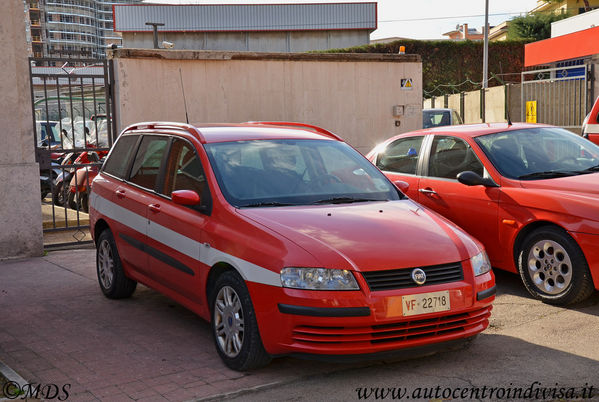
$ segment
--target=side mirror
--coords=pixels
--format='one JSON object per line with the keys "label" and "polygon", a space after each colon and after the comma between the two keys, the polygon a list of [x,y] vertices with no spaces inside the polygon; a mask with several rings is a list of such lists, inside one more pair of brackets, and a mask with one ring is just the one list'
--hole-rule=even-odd
{"label": "side mirror", "polygon": [[486,187],[499,187],[492,179],[488,178],[484,178],[472,171],[465,171],[457,174],[457,180],[461,183],[465,185],[470,186],[482,185]]}
{"label": "side mirror", "polygon": [[178,190],[172,192],[171,196],[173,202],[180,205],[191,206],[200,204],[201,199],[197,192],[190,190]]}
{"label": "side mirror", "polygon": [[393,182],[394,184],[402,193],[407,194],[407,192],[409,188],[409,183],[406,182],[401,180],[398,180]]}

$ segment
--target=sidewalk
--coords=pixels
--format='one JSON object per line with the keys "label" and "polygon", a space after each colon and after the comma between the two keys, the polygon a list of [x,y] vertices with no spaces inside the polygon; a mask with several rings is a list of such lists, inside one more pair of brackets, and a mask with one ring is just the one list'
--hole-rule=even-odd
{"label": "sidewalk", "polygon": [[109,401],[179,401],[203,399],[222,399],[227,395],[294,381],[306,377],[347,369],[348,365],[326,364],[288,358],[276,359],[266,368],[248,373],[241,373],[230,370],[222,363],[215,350],[209,324],[181,306],[150,289],[139,286],[131,299],[116,301],[105,298],[100,291],[95,274],[95,249],[50,252],[46,257],[0,262],[0,309],[4,312],[0,326],[0,359],[30,383],[63,385],[71,384],[69,400],[78,401],[104,400]]}

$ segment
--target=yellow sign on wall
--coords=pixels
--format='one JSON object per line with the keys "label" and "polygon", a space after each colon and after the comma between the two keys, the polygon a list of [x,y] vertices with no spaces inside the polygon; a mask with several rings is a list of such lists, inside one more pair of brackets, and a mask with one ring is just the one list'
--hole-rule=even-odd
{"label": "yellow sign on wall", "polygon": [[526,104],[526,122],[529,123],[537,123],[537,101],[527,101]]}

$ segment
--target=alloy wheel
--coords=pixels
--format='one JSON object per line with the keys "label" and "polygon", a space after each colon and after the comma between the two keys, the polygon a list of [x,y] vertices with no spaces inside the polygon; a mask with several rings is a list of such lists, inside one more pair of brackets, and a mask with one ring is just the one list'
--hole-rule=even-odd
{"label": "alloy wheel", "polygon": [[556,295],[564,291],[570,284],[572,280],[573,268],[570,257],[562,245],[552,240],[540,240],[533,245],[528,254],[528,271],[534,285],[545,294]]}
{"label": "alloy wheel", "polygon": [[242,305],[239,296],[231,286],[223,286],[219,291],[215,300],[214,315],[214,320],[215,334],[219,347],[226,356],[232,358],[236,357],[240,352],[242,348],[244,336],[244,321]]}
{"label": "alloy wheel", "polygon": [[103,239],[100,244],[98,250],[98,272],[99,276],[102,286],[106,289],[111,289],[114,277],[114,260],[112,250],[110,244],[107,239]]}

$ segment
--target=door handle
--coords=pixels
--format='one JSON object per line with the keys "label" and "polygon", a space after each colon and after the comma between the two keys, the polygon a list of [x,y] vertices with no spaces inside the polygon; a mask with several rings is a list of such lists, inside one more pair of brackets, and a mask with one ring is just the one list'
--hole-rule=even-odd
{"label": "door handle", "polygon": [[158,204],[150,204],[149,207],[150,211],[154,212],[155,213],[159,213],[160,211],[160,205]]}
{"label": "door handle", "polygon": [[417,190],[421,193],[428,194],[432,194],[436,195],[437,193],[433,190],[429,188],[423,189],[422,188]]}
{"label": "door handle", "polygon": [[118,198],[121,199],[125,197],[125,190],[116,190],[115,192]]}

